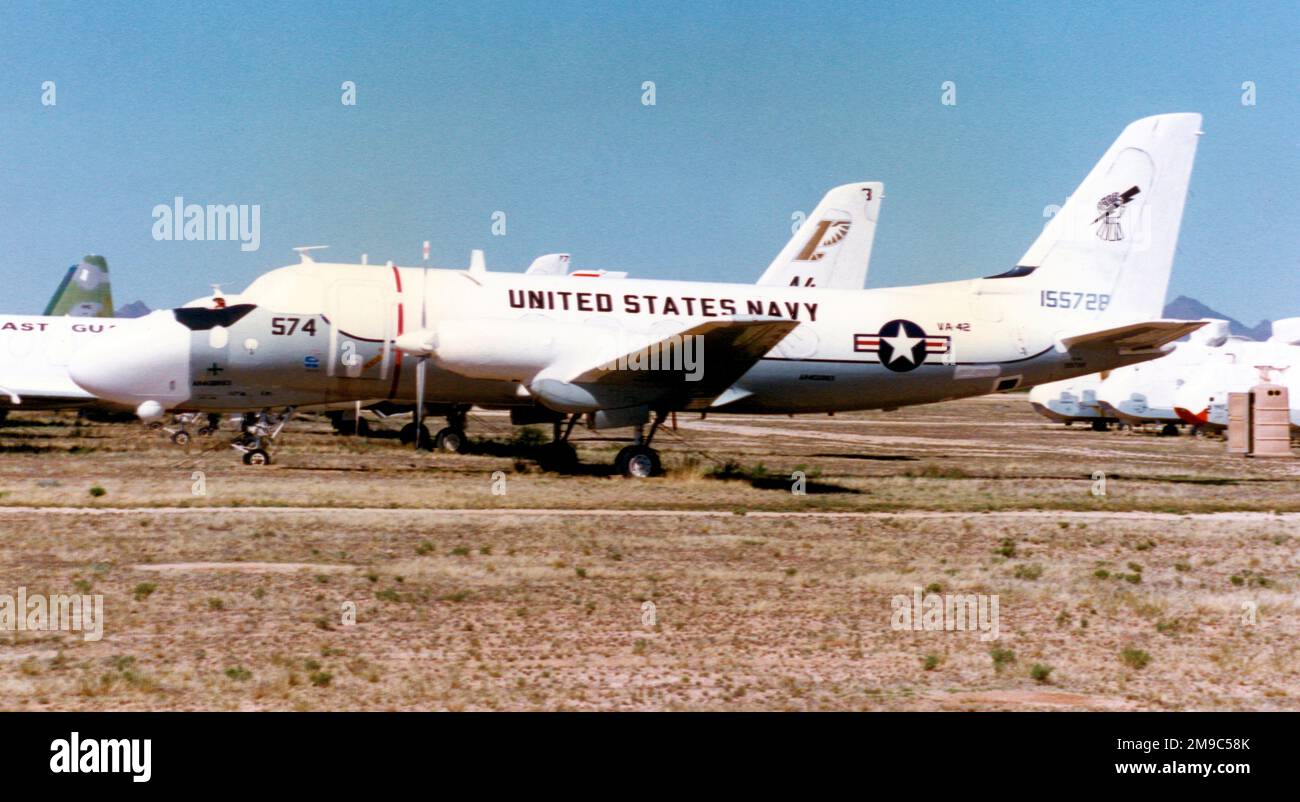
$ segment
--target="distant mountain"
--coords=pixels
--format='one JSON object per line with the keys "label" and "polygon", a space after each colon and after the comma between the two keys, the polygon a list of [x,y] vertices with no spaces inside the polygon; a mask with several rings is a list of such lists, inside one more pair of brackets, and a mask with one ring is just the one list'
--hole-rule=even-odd
{"label": "distant mountain", "polygon": [[118,318],[132,318],[141,317],[148,314],[152,310],[143,302],[138,300],[127,304],[119,308],[114,312],[114,316]]}
{"label": "distant mountain", "polygon": [[1231,334],[1248,337],[1255,340],[1267,340],[1271,335],[1271,321],[1263,320],[1252,328],[1226,315],[1213,309],[1198,300],[1180,295],[1164,307],[1165,318],[1184,319],[1214,318],[1228,320]]}

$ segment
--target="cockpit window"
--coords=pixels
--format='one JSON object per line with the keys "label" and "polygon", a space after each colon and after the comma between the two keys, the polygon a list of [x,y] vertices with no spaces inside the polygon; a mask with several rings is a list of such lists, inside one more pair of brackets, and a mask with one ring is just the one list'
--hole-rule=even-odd
{"label": "cockpit window", "polygon": [[209,330],[219,326],[226,328],[231,326],[257,307],[253,304],[237,304],[223,308],[183,307],[172,310],[177,321],[191,330]]}

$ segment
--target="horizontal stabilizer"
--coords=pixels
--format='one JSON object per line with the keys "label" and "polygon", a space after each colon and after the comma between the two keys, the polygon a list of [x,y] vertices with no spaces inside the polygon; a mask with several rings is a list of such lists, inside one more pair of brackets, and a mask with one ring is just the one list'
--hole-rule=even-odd
{"label": "horizontal stabilizer", "polygon": [[1208,324],[1206,320],[1187,321],[1162,319],[1135,323],[1061,338],[1060,343],[1066,350],[1085,349],[1095,350],[1112,349],[1122,353],[1130,353],[1155,350],[1184,336]]}

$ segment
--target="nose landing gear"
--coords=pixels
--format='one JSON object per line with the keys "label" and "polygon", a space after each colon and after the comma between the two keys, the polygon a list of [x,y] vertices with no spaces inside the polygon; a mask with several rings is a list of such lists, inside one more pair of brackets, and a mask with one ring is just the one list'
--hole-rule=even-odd
{"label": "nose landing gear", "polygon": [[[167,427],[160,424],[156,427],[170,433],[172,442],[179,446],[186,446],[193,440],[188,428],[200,419],[200,413],[182,413],[174,416],[172,422],[172,427]],[[197,435],[206,436],[210,435],[218,430],[220,421],[220,415],[210,412],[206,417],[206,423],[197,429]]]}
{"label": "nose landing gear", "polygon": [[201,436],[209,436],[215,433],[219,430],[221,417],[216,413],[209,413],[207,416],[207,423],[196,431]]}
{"label": "nose landing gear", "polygon": [[294,407],[288,407],[283,413],[278,414],[265,410],[258,413],[249,413],[244,415],[241,433],[231,442],[231,447],[238,451],[242,452],[244,465],[266,465],[271,463],[269,448],[283,428],[292,417],[295,411]]}

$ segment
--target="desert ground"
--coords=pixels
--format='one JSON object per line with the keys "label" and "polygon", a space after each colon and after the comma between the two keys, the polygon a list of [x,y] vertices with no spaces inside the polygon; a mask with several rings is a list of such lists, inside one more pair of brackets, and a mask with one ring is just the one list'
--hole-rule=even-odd
{"label": "desert ground", "polygon": [[[668,473],[642,482],[611,475],[617,438],[579,429],[574,437],[585,466],[569,475],[543,472],[528,457],[542,430],[516,430],[501,413],[472,413],[473,454],[428,454],[401,446],[391,428],[366,439],[336,435],[322,418],[291,422],[269,466],[244,466],[221,434],[180,448],[139,424],[92,423],[71,413],[13,413],[0,432],[0,594],[99,594],[104,604],[103,640],[87,641],[80,632],[0,631],[0,708],[11,710],[426,710],[641,710],[1300,709],[1300,462],[1230,458],[1221,439],[1067,427],[1037,417],[1020,394],[894,411],[798,418],[684,415],[656,439]],[[976,593],[998,601],[998,633],[898,627],[895,600],[911,598]]]}

